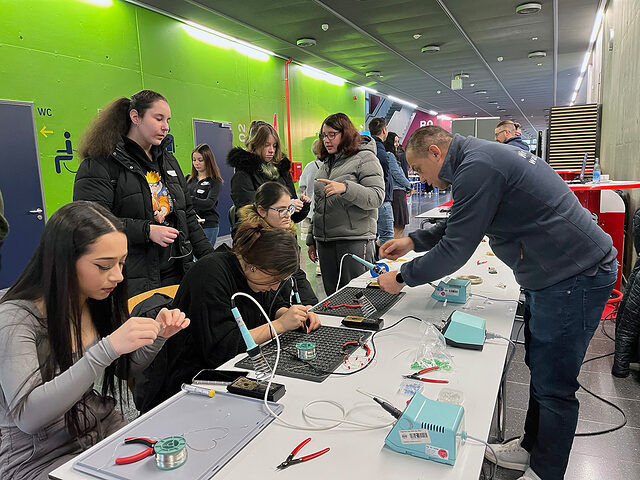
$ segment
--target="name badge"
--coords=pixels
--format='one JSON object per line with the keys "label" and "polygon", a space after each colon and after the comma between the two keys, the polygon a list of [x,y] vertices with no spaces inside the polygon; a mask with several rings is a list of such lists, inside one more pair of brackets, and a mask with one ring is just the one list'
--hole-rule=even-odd
{"label": "name badge", "polygon": [[174,170],[167,170],[167,172],[166,173],[171,176],[176,177],[177,175],[176,171]]}
{"label": "name badge", "polygon": [[196,193],[200,194],[204,193],[204,190],[202,189],[198,189],[197,188]]}
{"label": "name badge", "polygon": [[204,181],[202,182],[201,183],[202,186],[210,185],[210,182],[208,181]]}

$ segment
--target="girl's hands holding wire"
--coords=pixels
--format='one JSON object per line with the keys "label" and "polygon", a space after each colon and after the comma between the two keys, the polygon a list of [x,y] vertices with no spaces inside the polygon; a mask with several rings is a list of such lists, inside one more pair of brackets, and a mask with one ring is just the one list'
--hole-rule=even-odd
{"label": "girl's hands holding wire", "polygon": [[161,329],[159,335],[165,338],[168,338],[183,329],[189,326],[190,320],[183,312],[178,309],[174,309],[170,310],[166,308],[162,308],[156,317],[156,321],[161,325]]}
{"label": "girl's hands holding wire", "polygon": [[[316,313],[311,311],[307,311],[307,316],[305,328],[306,332],[310,332],[319,328],[321,325],[320,319]],[[311,304],[305,307],[310,310],[312,308]]]}
{"label": "girl's hands holding wire", "polygon": [[293,330],[301,327],[306,330],[306,323],[309,307],[296,304],[286,309],[282,315],[278,319],[285,331]]}
{"label": "girl's hands holding wire", "polygon": [[161,324],[150,318],[140,317],[131,317],[116,330],[111,334],[108,337],[114,349],[118,355],[127,354],[141,347],[153,344],[159,333],[161,328]]}

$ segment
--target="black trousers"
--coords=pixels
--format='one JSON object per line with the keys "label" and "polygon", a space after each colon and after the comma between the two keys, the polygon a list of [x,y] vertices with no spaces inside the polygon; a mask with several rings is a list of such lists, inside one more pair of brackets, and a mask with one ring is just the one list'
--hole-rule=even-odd
{"label": "black trousers", "polygon": [[345,257],[342,263],[342,273],[340,281],[340,285],[337,285],[340,272],[340,262],[344,254],[351,253],[374,264],[374,240],[339,240],[325,242],[317,241],[317,250],[321,269],[324,288],[327,295],[333,294],[336,290],[345,285],[352,279],[362,274],[367,270],[365,266],[350,257]]}

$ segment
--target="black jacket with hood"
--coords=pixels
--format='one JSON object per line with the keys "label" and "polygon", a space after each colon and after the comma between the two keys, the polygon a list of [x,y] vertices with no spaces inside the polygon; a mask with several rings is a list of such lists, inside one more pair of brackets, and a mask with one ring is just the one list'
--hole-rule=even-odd
{"label": "black jacket with hood", "polygon": [[171,255],[176,257],[185,256],[176,260],[184,273],[193,263],[193,256],[201,258],[214,250],[197,221],[196,214],[188,194],[185,180],[176,158],[165,147],[169,139],[165,138],[161,145],[152,147],[152,155],[157,159],[163,183],[168,190],[174,203],[172,212],[175,228],[182,233],[169,247],[162,247],[149,240],[149,228],[155,221],[149,185],[145,176],[146,172],[128,149],[134,148],[122,139],[117,143],[111,155],[105,158],[88,158],[83,160],[77,172],[74,184],[73,200],[87,200],[96,202],[108,209],[123,222],[128,242],[128,256],[126,262],[128,293],[130,297],[142,292],[157,288],[162,286],[160,261],[163,248],[171,248]]}

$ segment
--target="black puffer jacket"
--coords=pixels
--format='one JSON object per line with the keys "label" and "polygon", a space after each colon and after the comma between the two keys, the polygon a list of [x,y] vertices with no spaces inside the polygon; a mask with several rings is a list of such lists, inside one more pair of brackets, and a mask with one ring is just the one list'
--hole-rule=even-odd
{"label": "black puffer jacket", "polygon": [[157,156],[163,182],[173,200],[173,215],[175,219],[175,228],[184,233],[170,247],[161,247],[150,240],[148,235],[150,225],[155,224],[150,189],[143,169],[127,150],[124,140],[119,141],[111,155],[106,158],[89,158],[82,161],[75,178],[73,199],[94,201],[104,206],[123,222],[128,242],[128,256],[126,262],[128,292],[130,296],[162,286],[160,261],[162,248],[173,248],[172,255],[179,256],[193,250],[189,254],[178,260],[184,272],[193,264],[193,255],[199,258],[214,251],[198,222],[188,193],[185,180],[177,160],[165,147],[166,140],[160,145],[151,149],[161,149],[161,153]]}
{"label": "black puffer jacket", "polygon": [[[626,285],[622,299],[619,306],[616,318],[615,345],[615,353],[612,374],[617,377],[627,377],[629,373],[629,364],[633,361],[638,361],[640,355],[640,256],[638,256]],[[636,253],[640,255],[640,208],[635,211],[633,219],[633,234]]]}

